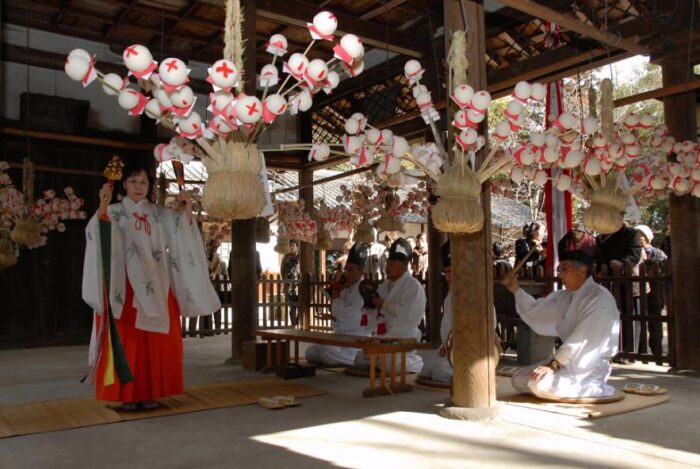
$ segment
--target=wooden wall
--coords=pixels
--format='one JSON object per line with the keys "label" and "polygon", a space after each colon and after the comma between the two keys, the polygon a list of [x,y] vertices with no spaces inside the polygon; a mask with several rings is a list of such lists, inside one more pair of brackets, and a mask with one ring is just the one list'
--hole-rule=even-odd
{"label": "wooden wall", "polygon": [[[91,309],[81,300],[82,269],[85,243],[84,230],[88,219],[67,221],[65,233],[50,232],[47,245],[33,250],[22,249],[18,263],[9,269],[0,270],[0,349],[87,343],[90,336],[92,317]],[[152,153],[144,150],[128,150],[48,140],[29,139],[30,159],[37,165],[101,173],[110,157],[116,153],[125,159],[136,158],[152,158]],[[105,179],[98,176],[37,171],[35,179],[35,198],[45,189],[54,189],[58,194],[67,186],[71,186],[85,201],[84,209],[89,217],[96,211],[98,190]],[[0,146],[0,159],[13,163],[20,163],[27,154],[27,138],[4,134]],[[10,175],[16,186],[21,189],[22,177],[20,169],[11,168]]]}

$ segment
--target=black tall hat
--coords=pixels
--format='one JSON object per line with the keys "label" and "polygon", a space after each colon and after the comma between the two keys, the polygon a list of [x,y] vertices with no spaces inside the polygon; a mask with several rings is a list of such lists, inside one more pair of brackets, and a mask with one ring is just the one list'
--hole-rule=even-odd
{"label": "black tall hat", "polygon": [[369,247],[366,243],[360,242],[356,242],[351,248],[348,254],[347,263],[353,264],[358,266],[363,269],[365,268],[368,256],[369,256]]}
{"label": "black tall hat", "polygon": [[585,252],[581,250],[570,250],[572,251],[567,251],[559,255],[559,261],[570,261],[577,262],[586,266],[593,267],[594,259]]}
{"label": "black tall hat", "polygon": [[403,238],[399,238],[390,246],[388,260],[396,260],[407,263],[410,261],[412,254],[412,249],[409,243]]}
{"label": "black tall hat", "polygon": [[451,247],[449,239],[448,241],[444,243],[441,247],[441,259],[443,268],[451,268]]}

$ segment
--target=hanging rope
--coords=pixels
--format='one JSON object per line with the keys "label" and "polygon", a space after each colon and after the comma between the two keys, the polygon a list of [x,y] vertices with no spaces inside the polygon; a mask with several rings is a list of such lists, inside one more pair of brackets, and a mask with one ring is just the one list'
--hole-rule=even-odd
{"label": "hanging rope", "polygon": [[224,58],[233,62],[239,71],[240,78],[236,89],[238,93],[242,93],[245,79],[245,70],[243,64],[243,52],[244,48],[242,35],[243,13],[239,0],[226,0],[225,11],[224,42]]}

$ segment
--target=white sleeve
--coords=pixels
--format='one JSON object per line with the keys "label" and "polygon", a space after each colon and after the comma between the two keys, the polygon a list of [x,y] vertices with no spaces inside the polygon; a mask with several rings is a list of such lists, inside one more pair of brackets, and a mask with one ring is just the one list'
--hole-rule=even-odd
{"label": "white sleeve", "polygon": [[390,316],[398,317],[400,316],[409,323],[419,324],[424,314],[426,302],[425,293],[419,282],[411,279],[415,281],[408,282],[402,294],[396,296],[391,301],[385,300],[381,311]]}
{"label": "white sleeve", "polygon": [[527,325],[531,327],[537,334],[548,336],[557,336],[556,325],[560,320],[566,309],[565,298],[561,297],[564,292],[554,292],[544,298],[536,299],[527,293],[521,288],[515,294],[516,309],[519,315]]}
{"label": "white sleeve", "polygon": [[177,299],[180,310],[182,316],[189,316],[208,315],[220,309],[221,305],[219,298],[212,285],[209,275],[208,264],[201,235],[196,223],[189,223],[186,216],[167,209],[161,209],[159,214],[164,223],[168,247],[169,267],[172,288]]}
{"label": "white sleeve", "polygon": [[103,303],[103,291],[101,261],[101,248],[99,234],[99,223],[97,215],[93,215],[87,225],[85,230],[86,236],[86,245],[83,270],[82,285],[82,299],[97,313],[102,315]]}

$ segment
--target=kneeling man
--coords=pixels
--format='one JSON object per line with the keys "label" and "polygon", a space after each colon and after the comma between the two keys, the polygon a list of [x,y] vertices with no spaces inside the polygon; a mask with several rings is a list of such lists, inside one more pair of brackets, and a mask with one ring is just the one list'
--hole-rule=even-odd
{"label": "kneeling man", "polygon": [[[426,302],[425,292],[421,285],[409,272],[408,267],[413,250],[409,243],[403,238],[398,238],[390,247],[386,268],[387,280],[380,284],[377,290],[379,297],[373,299],[373,303],[376,308],[376,335],[397,338],[413,338],[419,341],[422,336],[419,326],[424,314]],[[416,373],[420,371],[423,365],[422,358],[414,351],[406,352],[406,372]],[[369,368],[369,357],[363,353],[358,353],[355,359],[355,366],[359,368]],[[396,354],[397,370],[399,359],[400,354]]]}
{"label": "kneeling man", "polygon": [[[369,336],[369,330],[361,325],[364,301],[359,292],[359,285],[365,273],[365,267],[369,252],[369,246],[364,243],[356,243],[351,248],[344,268],[345,286],[340,290],[334,290],[332,294],[333,300],[331,305],[332,317],[334,324],[334,333],[363,336]],[[360,350],[353,348],[348,348],[326,345],[313,345],[307,349],[305,355],[307,360],[325,365],[340,365],[353,366],[356,353]]]}
{"label": "kneeling man", "polygon": [[552,292],[547,297],[536,300],[520,288],[517,279],[510,273],[502,282],[515,296],[516,308],[519,315],[537,334],[559,337],[563,342],[552,359],[518,371],[512,378],[513,387],[524,393],[531,393],[538,397],[546,399],[590,397],[606,397],[614,394],[614,388],[606,384],[611,372],[610,359],[617,354],[620,325],[619,314],[614,298],[608,290],[594,282],[592,275],[592,258],[582,251],[576,250],[562,254],[557,270],[566,289]]}

